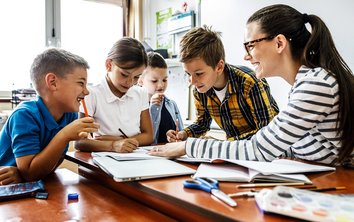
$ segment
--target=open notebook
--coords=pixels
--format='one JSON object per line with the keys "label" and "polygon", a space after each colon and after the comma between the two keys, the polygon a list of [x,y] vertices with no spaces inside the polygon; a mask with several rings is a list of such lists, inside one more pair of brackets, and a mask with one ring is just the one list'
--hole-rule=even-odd
{"label": "open notebook", "polygon": [[93,162],[96,164],[107,173],[112,176],[114,180],[118,182],[129,181],[141,180],[146,179],[166,177],[182,175],[194,174],[195,170],[178,163],[171,160],[165,159],[154,159],[138,160],[122,161],[118,161],[110,157],[105,156],[101,157],[95,156],[97,157],[93,157]]}
{"label": "open notebook", "polygon": [[219,160],[208,160],[210,161],[203,160],[201,165],[198,168],[194,177],[209,177],[217,179],[221,181],[248,182],[292,182],[296,183],[300,182],[309,184],[313,183],[302,173],[307,173],[329,171],[335,171],[334,167],[323,166],[305,163],[297,161],[285,159],[277,159],[270,162],[235,160],[228,159],[226,160]]}
{"label": "open notebook", "polygon": [[150,150],[155,146],[142,146],[130,153],[126,153],[108,152],[92,152],[92,157],[110,157],[119,161],[143,160],[148,159],[165,159],[164,157],[154,156],[147,154],[149,150]]}
{"label": "open notebook", "polygon": [[293,160],[285,159],[276,159],[271,162],[255,161],[240,160],[226,159],[200,159],[194,158],[184,157],[182,158],[177,158],[178,161],[187,162],[211,163],[215,164],[224,163],[230,163],[257,171],[265,175],[276,174],[274,173],[281,174],[308,173],[316,172],[335,171],[335,167],[332,167],[320,165],[305,163]]}
{"label": "open notebook", "polygon": [[206,163],[201,163],[193,177],[208,177],[216,179],[220,181],[239,182],[283,182],[296,183],[300,182],[308,184],[312,184],[311,180],[307,178],[304,174],[279,174],[275,173],[270,175],[264,175],[259,172],[245,167],[227,163],[214,164]]}

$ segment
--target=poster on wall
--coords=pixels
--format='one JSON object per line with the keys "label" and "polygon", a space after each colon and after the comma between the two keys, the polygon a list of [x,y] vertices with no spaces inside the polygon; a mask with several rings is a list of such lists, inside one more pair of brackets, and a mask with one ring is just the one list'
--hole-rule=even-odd
{"label": "poster on wall", "polygon": [[156,23],[157,31],[156,29],[157,37],[156,48],[159,49],[171,49],[172,47],[172,42],[173,40],[171,35],[169,35],[168,30],[168,21],[172,16],[172,8],[170,8],[156,12]]}

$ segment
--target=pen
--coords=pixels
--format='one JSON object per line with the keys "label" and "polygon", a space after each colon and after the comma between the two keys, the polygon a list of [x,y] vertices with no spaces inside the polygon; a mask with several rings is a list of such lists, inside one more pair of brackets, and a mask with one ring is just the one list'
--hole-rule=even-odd
{"label": "pen", "polygon": [[244,184],[236,186],[239,188],[246,188],[261,187],[265,187],[282,186],[293,186],[304,185],[306,184],[302,182],[300,183],[264,183],[248,184]]}
{"label": "pen", "polygon": [[[84,112],[85,117],[89,117],[87,107],[84,99],[82,99],[81,102],[83,106]],[[91,138],[93,138],[93,134],[94,133],[90,132]]]}
{"label": "pen", "polygon": [[338,190],[342,190],[347,188],[345,187],[330,187],[326,188],[312,188],[307,190],[309,190],[319,192],[329,191]]}
{"label": "pen", "polygon": [[123,136],[123,137],[128,138],[128,137],[120,128],[118,129],[119,131]]}

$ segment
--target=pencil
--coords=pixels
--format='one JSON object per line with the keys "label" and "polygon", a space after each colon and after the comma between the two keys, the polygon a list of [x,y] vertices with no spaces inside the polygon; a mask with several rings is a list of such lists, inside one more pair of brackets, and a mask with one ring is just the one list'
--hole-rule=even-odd
{"label": "pencil", "polygon": [[84,98],[83,100],[82,98],[81,102],[83,106],[85,117],[86,117],[90,116],[88,114],[88,112]]}
{"label": "pencil", "polygon": [[128,137],[120,128],[118,129],[119,131],[123,136],[123,137],[128,138]]}
{"label": "pencil", "polygon": [[[84,112],[85,117],[89,117],[87,107],[84,99],[82,99],[81,102],[83,106]],[[90,136],[91,134],[91,138],[93,138],[93,134],[91,131]]]}
{"label": "pencil", "polygon": [[305,185],[305,183],[301,182],[299,183],[262,183],[246,184],[239,185],[236,187],[241,188],[246,188],[261,187],[265,187],[282,186],[292,186]]}
{"label": "pencil", "polygon": [[340,190],[346,189],[346,187],[328,187],[326,188],[312,188],[307,190],[309,190],[319,192],[329,191]]}

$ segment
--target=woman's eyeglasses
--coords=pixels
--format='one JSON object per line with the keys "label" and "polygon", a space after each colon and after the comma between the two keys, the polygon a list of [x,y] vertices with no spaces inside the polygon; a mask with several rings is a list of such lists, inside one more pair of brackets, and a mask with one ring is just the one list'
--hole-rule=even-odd
{"label": "woman's eyeglasses", "polygon": [[256,43],[266,40],[271,40],[277,36],[275,35],[271,36],[269,36],[267,37],[261,38],[254,40],[243,43],[246,51],[249,56],[250,56],[250,50],[252,50],[254,46],[254,43]]}

